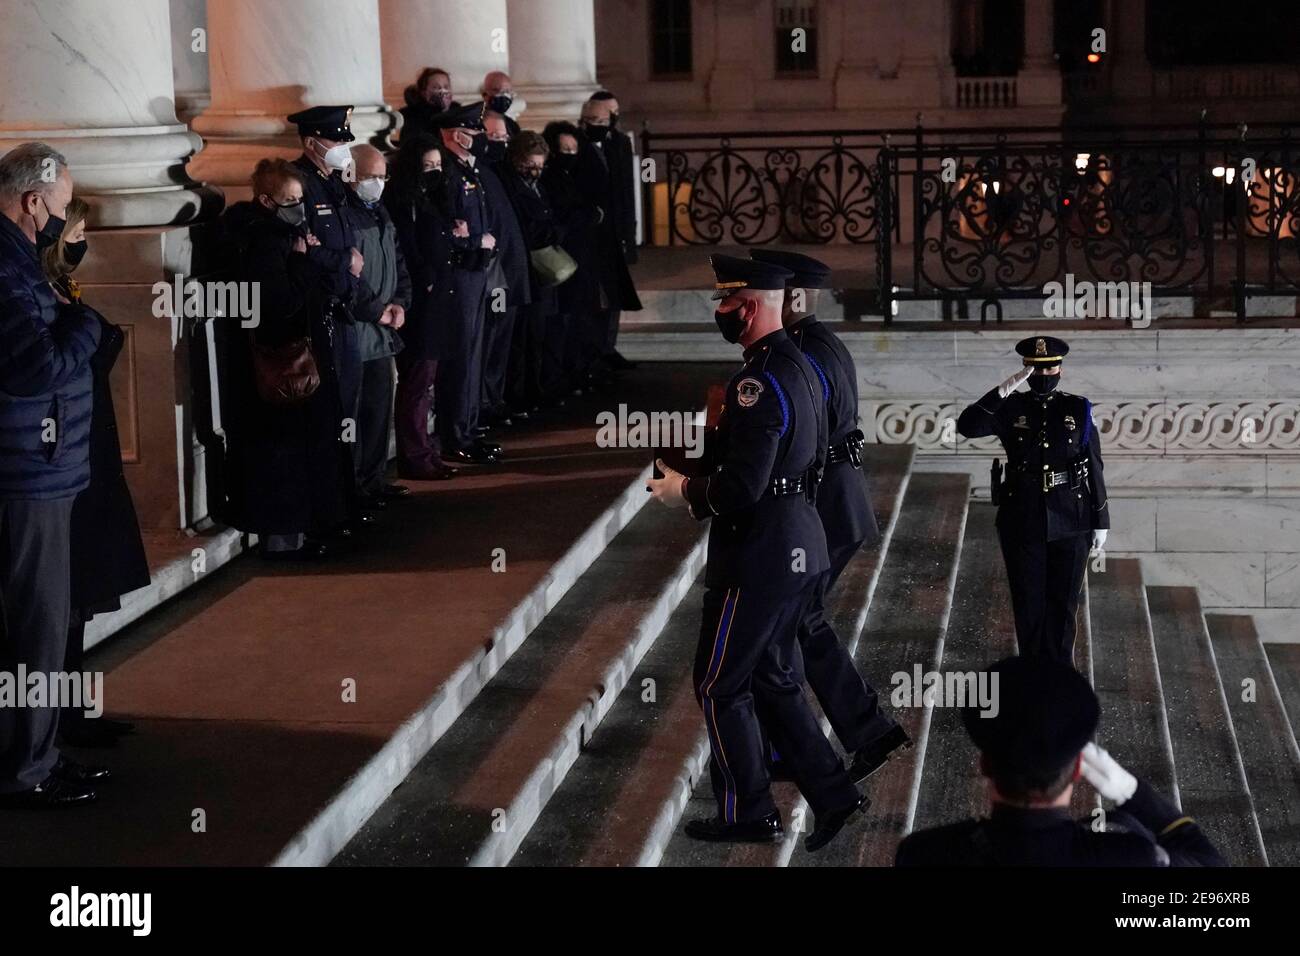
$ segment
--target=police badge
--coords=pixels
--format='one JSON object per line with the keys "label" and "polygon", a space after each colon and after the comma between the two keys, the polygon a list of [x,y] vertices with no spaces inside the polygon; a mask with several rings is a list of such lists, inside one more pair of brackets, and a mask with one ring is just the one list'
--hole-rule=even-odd
{"label": "police badge", "polygon": [[1067,430],[1072,431],[1076,430],[1077,427],[1075,418],[1071,415],[1066,415],[1064,418],[1064,423]]}
{"label": "police badge", "polygon": [[1021,414],[1014,423],[1012,427],[1028,429],[1027,416],[1023,414]]}
{"label": "police badge", "polygon": [[738,402],[742,408],[749,408],[756,404],[763,391],[763,384],[754,378],[744,378],[737,384],[738,396]]}

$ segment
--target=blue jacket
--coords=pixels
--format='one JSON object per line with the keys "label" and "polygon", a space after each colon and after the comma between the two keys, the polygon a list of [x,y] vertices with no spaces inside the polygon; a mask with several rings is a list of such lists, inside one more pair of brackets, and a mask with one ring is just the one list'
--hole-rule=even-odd
{"label": "blue jacket", "polygon": [[61,305],[42,271],[35,245],[5,216],[0,213],[0,500],[65,498],[74,496],[89,484],[89,443],[93,388],[90,360],[97,348],[101,332],[99,321],[78,305]]}

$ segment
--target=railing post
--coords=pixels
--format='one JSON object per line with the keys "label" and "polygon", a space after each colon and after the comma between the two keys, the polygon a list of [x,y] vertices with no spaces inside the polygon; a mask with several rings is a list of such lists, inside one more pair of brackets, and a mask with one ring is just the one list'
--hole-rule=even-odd
{"label": "railing post", "polygon": [[877,244],[877,278],[884,325],[892,325],[892,244],[890,235],[891,229],[892,197],[888,135],[877,156],[879,187],[877,193],[880,203],[878,217],[880,240]]}

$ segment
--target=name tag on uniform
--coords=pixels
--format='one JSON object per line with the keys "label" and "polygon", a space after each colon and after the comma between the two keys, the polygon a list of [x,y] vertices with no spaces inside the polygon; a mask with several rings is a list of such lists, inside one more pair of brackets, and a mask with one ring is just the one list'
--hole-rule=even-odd
{"label": "name tag on uniform", "polygon": [[315,207],[317,216],[332,215],[334,210],[331,206],[324,204],[317,204]]}
{"label": "name tag on uniform", "polygon": [[1014,422],[1013,427],[1027,429],[1030,427],[1027,422],[1027,416],[1022,415]]}

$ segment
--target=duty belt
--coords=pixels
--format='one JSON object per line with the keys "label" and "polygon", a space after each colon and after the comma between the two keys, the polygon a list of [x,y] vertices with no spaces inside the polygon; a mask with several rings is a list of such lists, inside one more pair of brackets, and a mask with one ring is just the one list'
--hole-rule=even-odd
{"label": "duty belt", "polygon": [[828,464],[835,464],[850,462],[855,469],[862,467],[861,451],[865,444],[865,434],[860,430],[856,430],[847,436],[845,440],[828,448]]}
{"label": "duty belt", "polygon": [[808,486],[805,474],[792,477],[780,477],[772,479],[768,490],[774,497],[784,497],[804,494]]}
{"label": "duty belt", "polygon": [[1042,489],[1045,493],[1056,487],[1069,484],[1071,488],[1077,488],[1090,474],[1087,460],[1080,460],[1063,471],[1054,471],[1046,470],[1042,472]]}

